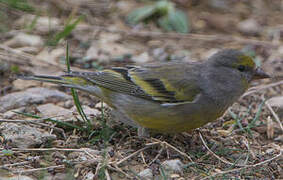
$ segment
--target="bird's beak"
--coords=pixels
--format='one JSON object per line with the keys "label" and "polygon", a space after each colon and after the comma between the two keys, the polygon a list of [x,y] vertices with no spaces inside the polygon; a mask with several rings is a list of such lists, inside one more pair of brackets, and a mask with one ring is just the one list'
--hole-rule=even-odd
{"label": "bird's beak", "polygon": [[269,75],[260,68],[259,67],[255,69],[254,72],[253,78],[254,80],[258,79],[271,78],[271,76]]}

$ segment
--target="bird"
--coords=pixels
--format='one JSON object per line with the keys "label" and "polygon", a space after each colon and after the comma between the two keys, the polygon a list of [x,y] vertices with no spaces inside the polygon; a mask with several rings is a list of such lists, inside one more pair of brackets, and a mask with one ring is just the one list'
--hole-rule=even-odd
{"label": "bird", "polygon": [[99,98],[110,106],[120,121],[138,128],[138,136],[144,136],[151,131],[165,133],[178,133],[192,130],[200,127],[221,117],[225,112],[248,88],[252,80],[270,78],[271,76],[262,70],[262,68],[256,66],[253,58],[240,50],[234,49],[223,49],[203,61],[195,61],[185,62],[175,61],[159,63],[152,63],[139,66],[113,67],[108,69],[91,72],[83,72],[73,71],[67,72],[60,76],[48,76],[44,75],[22,76],[20,79],[41,81],[58,84],[65,87],[73,88],[84,91]]}

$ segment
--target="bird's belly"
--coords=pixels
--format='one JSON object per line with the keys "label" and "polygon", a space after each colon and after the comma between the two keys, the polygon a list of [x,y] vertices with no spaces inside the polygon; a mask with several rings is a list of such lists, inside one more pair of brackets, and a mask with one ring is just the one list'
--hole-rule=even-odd
{"label": "bird's belly", "polygon": [[213,103],[208,103],[207,99],[203,102],[202,98],[198,103],[190,103],[182,105],[172,106],[163,106],[159,103],[151,101],[128,95],[117,93],[109,93],[107,99],[109,103],[113,105],[113,107],[124,114],[131,119],[136,123],[143,127],[144,127],[162,132],[181,132],[191,130],[202,126],[209,122],[215,120],[222,115],[225,111],[218,111],[215,107]]}
{"label": "bird's belly", "polygon": [[190,103],[182,105],[172,106],[163,106],[160,104],[155,102],[142,99],[130,96],[119,96],[119,100],[116,99],[115,102],[111,101],[117,108],[138,124],[143,127],[163,132],[181,132],[194,129],[202,126],[209,122],[213,121],[218,117],[222,115],[215,110],[211,111],[213,108],[212,106],[206,103],[205,104],[200,102],[196,103]]}
{"label": "bird's belly", "polygon": [[159,109],[159,111],[155,111],[152,107],[151,110],[145,111],[140,110],[140,113],[134,112],[136,113],[132,113],[132,110],[127,112],[128,116],[142,126],[147,128],[156,130],[164,132],[179,132],[188,131],[202,126],[209,122],[216,120],[218,117],[222,115],[222,114],[211,113],[207,113],[204,111],[200,110],[196,110],[196,108],[191,107],[191,109],[187,109],[186,111],[181,111],[172,109]]}
{"label": "bird's belly", "polygon": [[162,132],[180,132],[187,131],[200,127],[210,121],[212,120],[202,117],[194,115],[189,115],[191,116],[183,117],[169,117],[171,116],[163,117],[158,117],[138,116],[140,117],[134,116],[129,116],[133,119],[139,124],[144,127]]}

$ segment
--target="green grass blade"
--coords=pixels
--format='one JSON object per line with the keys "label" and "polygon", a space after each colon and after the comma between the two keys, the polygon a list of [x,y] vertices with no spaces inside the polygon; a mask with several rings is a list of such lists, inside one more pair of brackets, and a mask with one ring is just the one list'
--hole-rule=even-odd
{"label": "green grass blade", "polygon": [[251,123],[248,125],[250,129],[251,128],[254,127],[256,122],[257,121],[258,121],[262,111],[263,107],[264,104],[266,100],[263,100],[259,106],[258,109],[258,111],[257,111],[255,116]]}
{"label": "green grass blade", "polygon": [[168,177],[163,167],[164,166],[160,166],[160,172],[161,176],[163,179],[164,180],[168,180]]}
{"label": "green grass blade", "polygon": [[60,40],[66,37],[74,30],[78,23],[82,20],[84,16],[81,16],[75,20],[74,23],[68,23],[61,32],[60,32],[56,34],[55,35],[55,36],[48,41],[47,44],[53,46],[57,45]]}
{"label": "green grass blade", "polygon": [[0,3],[6,4],[9,8],[11,8],[23,11],[30,12],[34,12],[35,10],[35,8],[29,4],[26,0],[0,0]]}
{"label": "green grass blade", "polygon": [[[83,131],[85,131],[85,128],[80,127],[70,123],[61,121],[59,120],[55,120],[51,118],[43,118],[44,121],[49,121],[55,123],[59,126],[64,127],[68,127],[73,129],[77,129]],[[26,116],[27,117],[31,117],[37,119],[41,119],[42,117],[28,113],[24,113],[15,111],[12,111],[15,113]]]}
{"label": "green grass blade", "polygon": [[67,72],[70,73],[71,69],[70,68],[70,64],[69,51],[69,44],[67,40],[66,42],[66,60]]}
{"label": "green grass blade", "polygon": [[32,21],[26,28],[29,32],[33,32],[32,31],[35,27],[38,19],[39,17],[38,13],[37,16],[36,14]]}
{"label": "green grass blade", "polygon": [[[81,106],[79,99],[79,97],[75,89],[73,88],[71,88],[71,91],[75,106],[76,106],[77,110],[84,121],[85,122],[87,122],[88,131],[90,131],[91,127],[91,123],[89,119],[88,119]],[[70,72],[71,70],[70,66],[69,49],[69,45],[67,41],[66,48],[66,60],[67,72]]]}

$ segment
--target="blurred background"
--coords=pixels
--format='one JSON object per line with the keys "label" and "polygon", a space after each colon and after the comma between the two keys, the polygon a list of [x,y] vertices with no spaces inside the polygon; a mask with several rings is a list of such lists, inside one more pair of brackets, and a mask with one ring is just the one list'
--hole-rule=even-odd
{"label": "blurred background", "polygon": [[[1,10],[0,27],[2,47],[1,64],[8,63],[17,69],[19,63],[26,65],[33,62],[32,58],[17,58],[6,55],[5,46],[17,51],[25,53],[37,59],[38,63],[41,61],[54,66],[64,64],[65,46],[67,39],[70,45],[70,53],[72,66],[89,69],[99,69],[110,66],[120,66],[131,63],[140,64],[156,61],[167,61],[179,59],[205,59],[220,49],[227,48],[239,48],[244,49],[255,56],[259,63],[266,63],[271,64],[275,71],[280,71],[282,66],[282,53],[283,20],[282,13],[283,5],[282,1],[256,0],[252,1],[246,0],[192,0],[158,1],[142,0],[138,1],[132,0],[86,0],[78,1],[74,0],[48,1],[24,0],[0,0],[0,6]],[[5,69],[5,65],[1,65],[1,69]],[[38,65],[32,72],[36,72]]]}

